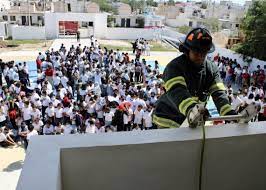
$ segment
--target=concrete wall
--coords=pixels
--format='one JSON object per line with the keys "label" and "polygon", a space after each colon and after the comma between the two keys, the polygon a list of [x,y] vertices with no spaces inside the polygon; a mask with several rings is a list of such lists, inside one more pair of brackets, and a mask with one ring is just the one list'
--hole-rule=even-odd
{"label": "concrete wall", "polygon": [[12,37],[14,40],[18,40],[37,39],[45,39],[45,29],[44,27],[26,26],[13,26],[12,29]]}
{"label": "concrete wall", "polygon": [[[181,128],[179,129],[170,129],[134,132],[125,132],[102,134],[55,136],[36,136],[32,138],[28,148],[26,157],[20,178],[17,186],[17,190],[27,190],[31,189],[46,190],[74,189],[107,190],[122,189],[133,190],[137,189],[141,190],[152,189],[171,189],[198,190],[199,180],[199,173],[202,132],[201,128],[192,129],[188,128]],[[266,172],[266,150],[264,146],[266,142],[266,122],[256,122],[258,123],[240,124],[231,124],[212,127],[206,127],[206,134],[205,153],[203,158],[202,189],[207,190],[237,190],[235,189],[248,190],[252,189],[261,190],[266,190],[266,184],[265,178]]]}
{"label": "concrete wall", "polygon": [[[154,190],[171,189],[174,187],[188,187],[185,189],[196,189],[197,183],[191,183],[191,179],[195,177],[199,171],[199,167],[194,164],[199,162],[200,148],[200,144],[196,141],[187,141],[182,143],[178,142],[172,142],[148,144],[134,145],[111,146],[87,148],[67,149],[63,149],[61,152],[61,162],[62,184],[64,190],[81,189],[85,188],[92,190],[98,190],[137,189],[150,189]],[[185,149],[190,150],[192,149],[197,151],[187,151],[187,154],[179,154]],[[185,173],[179,172],[183,167],[190,171]],[[186,163],[178,161],[179,160],[186,160]],[[72,175],[78,173],[80,175]]]}
{"label": "concrete wall", "polygon": [[190,20],[186,18],[182,18],[178,17],[175,19],[167,19],[165,20],[165,24],[168,26],[174,27],[187,26],[189,25],[189,22]]}
{"label": "concrete wall", "polygon": [[233,51],[225,48],[221,48],[217,47],[215,52],[209,55],[209,56],[214,57],[218,52],[220,56],[223,56],[228,57],[234,60],[235,59],[236,59],[238,63],[242,66],[249,66],[250,71],[252,71],[256,70],[258,65],[260,65],[263,69],[265,65],[266,67],[266,61],[259,60],[255,58],[253,58],[251,64],[249,65],[245,62],[243,60],[243,56],[240,54],[236,53]]}
{"label": "concrete wall", "polygon": [[150,40],[156,38],[156,33],[158,33],[157,29],[153,29],[135,28],[107,28],[106,38],[109,39],[118,40],[124,40],[128,39],[129,40],[133,40],[139,38],[144,38],[148,40]]}
{"label": "concrete wall", "polygon": [[0,36],[8,37],[6,36],[8,35],[6,29],[7,29],[6,26],[7,28],[7,23],[5,22],[0,22]]}
{"label": "concrete wall", "polygon": [[121,21],[123,18],[126,19],[130,19],[130,27],[136,27],[137,25],[136,20],[138,17],[139,16],[126,15],[122,16],[124,15],[115,15],[113,16],[116,20],[115,26],[117,26],[121,27]]}
{"label": "concrete wall", "polygon": [[101,38],[105,37],[107,25],[107,15],[103,13],[97,13],[99,14],[91,13],[47,13],[49,12],[45,13],[45,23],[49,23],[50,24],[46,24],[46,34],[48,39],[54,39],[58,37],[59,33],[59,21],[76,21],[93,22],[94,24],[94,33],[97,38]]}

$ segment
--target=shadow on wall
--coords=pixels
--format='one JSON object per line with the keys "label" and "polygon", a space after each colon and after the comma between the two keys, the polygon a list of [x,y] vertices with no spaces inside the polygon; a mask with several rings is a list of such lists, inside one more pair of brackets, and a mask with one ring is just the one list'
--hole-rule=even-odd
{"label": "shadow on wall", "polygon": [[5,168],[2,170],[5,172],[12,172],[16,170],[22,169],[22,168],[24,161],[22,160],[18,161],[17,161],[10,164]]}

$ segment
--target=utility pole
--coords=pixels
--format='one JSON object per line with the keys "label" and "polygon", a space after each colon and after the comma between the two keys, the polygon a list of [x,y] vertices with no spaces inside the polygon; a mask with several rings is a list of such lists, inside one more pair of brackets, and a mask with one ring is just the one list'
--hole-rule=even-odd
{"label": "utility pole", "polygon": [[31,1],[27,0],[28,6],[28,26],[31,26],[30,11],[30,2]]}
{"label": "utility pole", "polygon": [[46,23],[45,19],[46,5],[46,0],[44,0],[44,15],[43,20],[44,18],[44,23],[45,37],[45,48],[47,46],[47,42],[46,31]]}

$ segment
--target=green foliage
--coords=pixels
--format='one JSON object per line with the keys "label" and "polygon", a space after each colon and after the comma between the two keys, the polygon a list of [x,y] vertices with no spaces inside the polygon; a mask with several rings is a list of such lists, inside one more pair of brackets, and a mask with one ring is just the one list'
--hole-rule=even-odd
{"label": "green foliage", "polygon": [[92,0],[92,2],[94,2],[98,4],[100,8],[101,11],[107,12],[115,14],[117,14],[117,9],[112,6],[111,3],[110,3],[106,0]]}
{"label": "green foliage", "polygon": [[157,7],[158,5],[158,3],[156,1],[152,0],[121,0],[121,2],[128,4],[131,6],[132,11],[137,11],[137,10],[141,13],[145,12],[144,11],[145,6],[150,6]]}
{"label": "green foliage", "polygon": [[158,3],[156,1],[152,0],[146,0],[146,5],[149,6],[158,7]]}
{"label": "green foliage", "polygon": [[208,28],[210,31],[214,32],[218,32],[220,29],[219,22],[217,18],[210,18],[208,19],[204,19],[203,23],[207,29]]}
{"label": "green foliage", "polygon": [[170,5],[174,6],[175,5],[175,1],[173,0],[168,0],[167,4]]}
{"label": "green foliage", "polygon": [[107,18],[107,26],[109,27],[113,27],[114,23],[114,19],[115,19],[112,15],[108,15]]}
{"label": "green foliage", "polygon": [[193,28],[189,26],[182,26],[178,28],[178,31],[181,33],[186,34]]}
{"label": "green foliage", "polygon": [[207,3],[202,3],[201,8],[203,9],[207,9]]}
{"label": "green foliage", "polygon": [[241,27],[245,36],[245,41],[241,44],[239,46],[236,50],[238,52],[245,55],[258,58],[266,61],[266,55],[265,51],[266,47],[266,35],[265,31],[266,27],[266,1],[254,1],[252,6],[249,9],[246,15],[243,20]]}

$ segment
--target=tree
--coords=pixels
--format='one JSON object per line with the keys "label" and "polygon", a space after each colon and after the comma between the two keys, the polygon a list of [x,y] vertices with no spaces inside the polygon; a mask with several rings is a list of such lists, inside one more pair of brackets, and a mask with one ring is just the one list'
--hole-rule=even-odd
{"label": "tree", "polygon": [[247,56],[255,57],[259,59],[264,60],[266,61],[266,55],[265,51],[266,47],[266,35],[265,31],[266,27],[266,1],[254,1],[252,5],[243,19],[242,23],[241,28],[244,34],[245,38],[244,42],[240,44],[236,51]]}
{"label": "tree", "polygon": [[211,31],[214,32],[218,32],[220,29],[219,22],[217,18],[211,18],[207,19],[204,19],[203,24],[203,25]]}
{"label": "tree", "polygon": [[101,11],[107,12],[115,14],[117,14],[117,9],[112,6],[107,0],[92,0],[92,2],[94,2],[98,4],[100,8]]}
{"label": "tree", "polygon": [[173,6],[175,5],[175,1],[173,0],[168,0],[167,4]]}
{"label": "tree", "polygon": [[189,26],[184,26],[186,25],[179,27],[178,30],[180,33],[186,34],[193,28]]}

